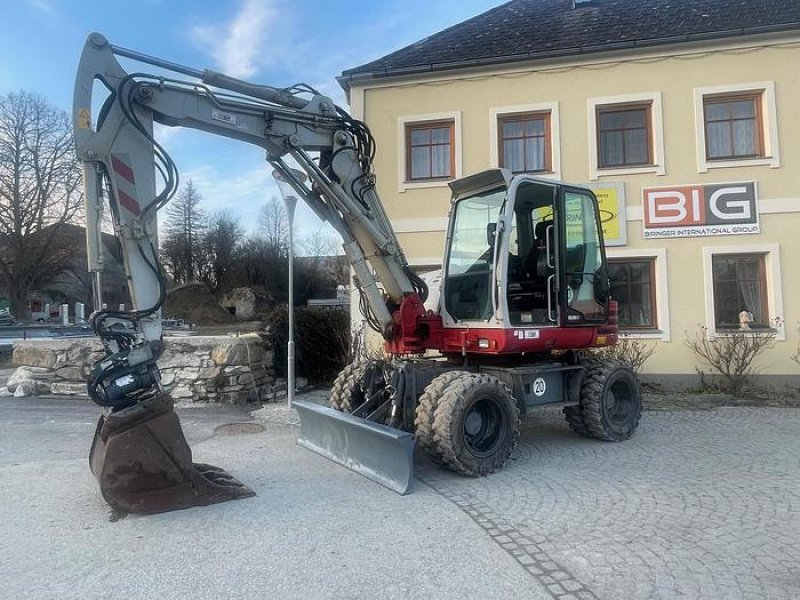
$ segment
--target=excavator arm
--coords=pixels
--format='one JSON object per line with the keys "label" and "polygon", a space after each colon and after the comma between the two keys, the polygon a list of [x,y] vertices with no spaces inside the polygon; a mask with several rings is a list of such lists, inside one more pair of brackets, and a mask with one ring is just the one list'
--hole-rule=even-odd
{"label": "excavator arm", "polygon": [[[268,161],[322,220],[329,222],[343,238],[343,248],[353,268],[357,285],[368,303],[367,320],[389,340],[396,338],[393,314],[409,295],[426,295],[426,286],[411,270],[375,191],[371,165],[375,146],[368,129],[327,98],[302,85],[287,90],[252,84],[211,71],[198,71],[111,45],[101,34],[92,34],[84,46],[74,92],[75,137],[77,152],[84,165],[90,272],[101,272],[100,220],[103,192],[107,189],[115,225],[122,244],[131,287],[131,296],[145,340],[160,338],[158,313],[140,314],[158,304],[163,292],[153,252],[157,245],[155,216],[177,190],[178,174],[174,163],[153,136],[153,124],[193,128],[263,147]],[[200,80],[195,82],[142,73],[128,74],[117,61],[119,55]],[[93,127],[91,112],[98,81],[108,94]],[[290,157],[305,173],[308,179],[301,182],[286,162]],[[156,169],[161,174],[161,189],[156,192]]]}
{"label": "excavator arm", "polygon": [[[423,305],[427,292],[424,282],[411,271],[377,195],[372,168],[375,144],[367,127],[336,106],[334,102],[304,84],[282,89],[241,81],[216,72],[191,69],[110,44],[101,34],[90,34],[82,53],[75,85],[73,110],[76,151],[83,165],[87,227],[88,267],[95,276],[93,325],[107,353],[93,368],[88,385],[90,397],[108,411],[100,418],[89,461],[109,504],[124,512],[157,512],[250,495],[254,492],[217,468],[194,464],[169,396],[162,389],[156,362],[162,350],[160,309],[166,297],[166,285],[158,257],[157,211],[167,204],[178,188],[178,168],[154,136],[154,124],[196,129],[255,145],[265,150],[266,160],[322,220],[330,223],[343,238],[343,248],[353,269],[366,321],[383,335],[390,350],[408,352],[424,350],[424,337],[416,324],[427,317]],[[104,201],[108,202],[116,235],[120,240],[133,309],[129,311],[102,308],[101,275],[103,268],[101,229]],[[118,61],[119,56],[159,69],[159,73],[127,72]],[[307,177],[299,177],[294,167],[299,167]]]}

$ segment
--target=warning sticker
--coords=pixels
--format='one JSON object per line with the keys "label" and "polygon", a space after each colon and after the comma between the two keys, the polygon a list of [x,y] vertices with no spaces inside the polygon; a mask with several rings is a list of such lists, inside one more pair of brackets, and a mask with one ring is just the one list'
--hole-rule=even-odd
{"label": "warning sticker", "polygon": [[76,127],[80,129],[91,129],[91,123],[90,112],[87,108],[83,108],[78,110],[76,117]]}

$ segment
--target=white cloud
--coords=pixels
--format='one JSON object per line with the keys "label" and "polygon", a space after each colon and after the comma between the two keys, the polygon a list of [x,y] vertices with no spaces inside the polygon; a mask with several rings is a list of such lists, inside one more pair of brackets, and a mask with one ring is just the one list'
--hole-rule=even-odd
{"label": "white cloud", "polygon": [[229,22],[216,25],[207,24],[194,27],[191,32],[194,40],[201,48],[209,52],[222,72],[237,78],[246,78],[254,75],[269,62],[269,54],[265,49],[265,41],[270,39],[270,30],[274,28],[278,13],[271,0],[243,0],[240,9]]}
{"label": "white cloud", "polygon": [[57,12],[54,0],[28,0],[28,4],[37,10],[48,15],[55,15]]}

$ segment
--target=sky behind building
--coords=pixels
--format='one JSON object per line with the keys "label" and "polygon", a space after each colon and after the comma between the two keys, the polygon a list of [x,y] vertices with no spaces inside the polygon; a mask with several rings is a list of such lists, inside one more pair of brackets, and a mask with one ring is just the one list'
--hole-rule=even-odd
{"label": "sky behind building", "polygon": [[[60,108],[70,113],[75,70],[87,34],[98,30],[114,44],[194,68],[210,68],[245,80],[281,87],[304,81],[344,105],[344,94],[335,79],[343,70],[363,64],[500,4],[500,0],[290,0],[140,0],[136,2],[85,0],[4,0],[0,44],[0,94],[22,90],[39,93]],[[203,207],[209,212],[228,208],[250,232],[256,228],[260,208],[269,198],[280,196],[260,149],[227,139],[185,129],[160,128],[159,135],[178,166],[183,184],[191,178],[203,197]],[[323,226],[308,208],[298,205],[297,228],[300,233],[313,231]],[[128,70],[132,64],[122,60]]]}

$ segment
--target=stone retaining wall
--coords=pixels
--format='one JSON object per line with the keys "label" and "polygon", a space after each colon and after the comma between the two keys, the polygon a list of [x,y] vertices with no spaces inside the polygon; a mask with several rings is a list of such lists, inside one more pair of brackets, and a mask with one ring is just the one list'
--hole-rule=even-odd
{"label": "stone retaining wall", "polygon": [[[165,350],[158,362],[163,385],[178,403],[189,403],[203,401],[240,404],[257,401],[266,402],[284,399],[286,395],[286,385],[284,380],[276,378],[272,366],[272,353],[257,334],[247,334],[239,336],[219,336],[164,338]],[[19,367],[7,381],[8,392],[17,396],[55,394],[86,395],[86,383],[92,364],[103,356],[102,346],[96,338],[79,338],[54,341],[28,341],[15,344],[12,360]]]}

